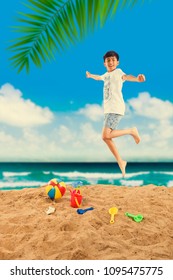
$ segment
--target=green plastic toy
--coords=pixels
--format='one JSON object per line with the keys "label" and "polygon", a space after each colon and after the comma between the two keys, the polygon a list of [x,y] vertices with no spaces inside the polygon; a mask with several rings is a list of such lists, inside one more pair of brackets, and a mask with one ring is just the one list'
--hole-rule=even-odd
{"label": "green plastic toy", "polygon": [[131,218],[136,222],[138,223],[142,221],[144,217],[140,214],[136,215],[131,214],[127,212],[126,211],[125,215]]}

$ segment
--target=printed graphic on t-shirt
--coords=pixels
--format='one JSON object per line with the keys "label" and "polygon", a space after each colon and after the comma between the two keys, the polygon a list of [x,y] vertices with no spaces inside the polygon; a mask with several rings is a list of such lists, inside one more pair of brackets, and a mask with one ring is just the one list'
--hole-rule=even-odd
{"label": "printed graphic on t-shirt", "polygon": [[106,102],[111,98],[110,83],[110,76],[106,76],[104,82],[104,101]]}

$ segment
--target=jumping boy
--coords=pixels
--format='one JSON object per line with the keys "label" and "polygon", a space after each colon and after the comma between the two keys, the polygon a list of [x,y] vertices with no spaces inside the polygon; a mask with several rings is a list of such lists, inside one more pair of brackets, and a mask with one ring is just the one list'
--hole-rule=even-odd
{"label": "jumping boy", "polygon": [[125,112],[125,104],[122,93],[122,88],[124,80],[125,81],[138,82],[144,82],[146,77],[142,74],[140,74],[136,77],[132,75],[126,75],[121,69],[117,67],[119,63],[119,55],[114,51],[108,51],[103,57],[104,61],[104,65],[108,71],[102,75],[96,75],[89,73],[91,72],[86,71],[86,77],[91,78],[95,80],[100,80],[104,81],[104,124],[102,134],[102,138],[105,142],[114,156],[117,161],[122,173],[122,176],[125,177],[125,171],[127,162],[122,159],[112,139],[118,137],[125,135],[131,135],[134,139],[137,144],[140,142],[140,137],[138,131],[136,127],[121,130],[117,130],[117,126],[123,116]]}

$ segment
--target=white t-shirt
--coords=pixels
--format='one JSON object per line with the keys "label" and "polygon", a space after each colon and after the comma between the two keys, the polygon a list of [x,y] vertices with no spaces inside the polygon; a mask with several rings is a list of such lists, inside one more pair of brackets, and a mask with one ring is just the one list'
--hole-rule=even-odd
{"label": "white t-shirt", "polygon": [[103,91],[104,95],[104,113],[114,113],[122,115],[124,115],[125,111],[125,104],[122,93],[122,86],[124,81],[122,78],[123,74],[124,76],[125,74],[121,69],[117,68],[111,72],[106,72],[105,74],[101,75],[101,77],[104,82],[104,87]]}

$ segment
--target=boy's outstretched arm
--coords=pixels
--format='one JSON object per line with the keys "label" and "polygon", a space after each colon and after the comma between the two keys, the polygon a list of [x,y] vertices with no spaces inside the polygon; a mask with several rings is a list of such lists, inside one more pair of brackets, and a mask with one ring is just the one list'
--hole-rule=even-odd
{"label": "boy's outstretched arm", "polygon": [[141,82],[144,82],[146,79],[144,75],[142,74],[140,74],[136,77],[132,75],[123,75],[122,78],[124,81]]}
{"label": "boy's outstretched arm", "polygon": [[86,71],[86,76],[87,78],[91,78],[95,80],[102,80],[101,76],[100,75],[96,75],[89,73],[91,72]]}

